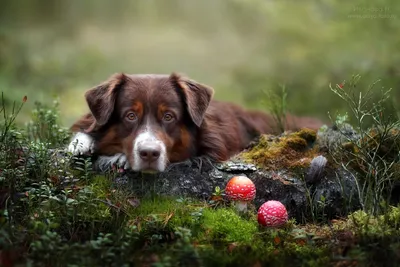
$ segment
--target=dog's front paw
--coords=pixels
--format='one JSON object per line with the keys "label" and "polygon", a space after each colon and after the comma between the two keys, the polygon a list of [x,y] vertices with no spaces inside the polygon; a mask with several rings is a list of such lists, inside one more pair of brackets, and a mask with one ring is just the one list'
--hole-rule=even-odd
{"label": "dog's front paw", "polygon": [[87,134],[79,132],[73,137],[73,138],[68,147],[68,152],[70,152],[74,155],[77,155],[92,154],[94,150],[94,141],[92,137]]}
{"label": "dog's front paw", "polygon": [[125,154],[121,153],[119,153],[112,156],[99,156],[96,162],[97,167],[102,171],[104,171],[113,167],[114,166],[118,168],[119,169],[129,169],[129,163],[127,158]]}

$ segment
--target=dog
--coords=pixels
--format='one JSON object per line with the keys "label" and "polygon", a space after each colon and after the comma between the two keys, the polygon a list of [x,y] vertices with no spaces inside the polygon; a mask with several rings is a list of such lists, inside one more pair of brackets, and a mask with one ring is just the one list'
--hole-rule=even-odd
{"label": "dog", "polygon": [[[113,75],[106,81],[86,92],[85,96],[90,112],[84,115],[71,126],[71,131],[75,133],[67,150],[74,155],[89,154],[101,155],[98,160],[100,167],[115,164],[136,171],[163,172],[169,164],[184,161],[194,157],[205,156],[220,163],[227,160],[244,149],[259,135],[273,132],[273,118],[269,115],[260,111],[246,110],[238,105],[231,103],[213,100],[214,89],[177,73],[169,75],[151,74],[130,75],[122,73]],[[308,118],[290,117],[288,121],[298,122],[289,124],[288,129],[295,130],[299,128],[294,125],[316,129],[323,124],[316,119]]]}

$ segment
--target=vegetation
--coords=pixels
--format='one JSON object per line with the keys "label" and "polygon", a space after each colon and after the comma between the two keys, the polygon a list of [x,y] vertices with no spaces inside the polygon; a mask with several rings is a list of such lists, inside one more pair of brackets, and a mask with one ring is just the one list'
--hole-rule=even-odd
{"label": "vegetation", "polygon": [[[0,9],[0,91],[4,90],[0,107],[0,266],[231,266],[400,266],[400,139],[399,104],[400,38],[398,34],[400,7],[397,0],[312,1],[216,0],[191,1],[185,0],[154,1],[60,0],[4,0]],[[76,158],[62,150],[71,135],[62,125],[70,125],[85,109],[84,92],[116,72],[139,73],[167,73],[179,71],[216,89],[215,98],[269,111],[273,116],[277,132],[283,132],[286,114],[312,115],[333,123],[333,127],[325,127],[316,132],[305,129],[296,133],[283,133],[278,136],[264,136],[241,156],[260,167],[274,171],[281,167],[289,169],[294,175],[300,175],[316,156],[323,155],[330,171],[340,168],[347,170],[356,183],[360,209],[343,217],[328,221],[324,208],[326,204],[323,196],[316,197],[306,188],[311,213],[304,224],[292,220],[282,229],[267,229],[257,225],[256,206],[251,206],[247,214],[237,214],[219,187],[206,203],[195,199],[168,197],[150,194],[141,199],[133,192],[115,186],[116,173],[94,174],[90,158]],[[341,78],[356,71],[362,73],[346,81]],[[62,101],[48,105],[57,95]],[[381,81],[369,85],[378,76]],[[330,81],[337,85],[328,88]]]}
{"label": "vegetation", "polygon": [[[355,118],[357,123],[355,129],[359,135],[357,139],[351,138],[347,138],[345,145],[339,147],[343,152],[337,154],[336,159],[340,161],[341,166],[345,168],[354,170],[360,179],[356,179],[359,196],[363,210],[375,215],[380,213],[388,208],[394,183],[398,182],[397,167],[400,160],[400,120],[396,114],[390,114],[384,111],[384,106],[385,102],[390,96],[390,90],[383,91],[378,101],[374,102],[370,101],[375,98],[373,89],[376,83],[373,83],[364,94],[355,89],[361,76],[355,75],[348,84],[344,82],[331,90],[348,104],[350,110]],[[338,128],[340,131],[340,124]]]}
{"label": "vegetation", "polygon": [[276,169],[285,168],[295,171],[300,168],[302,170],[309,165],[312,159],[319,154],[318,146],[315,146],[317,135],[316,131],[308,129],[303,129],[294,133],[284,133],[280,136],[262,135],[255,146],[240,154],[239,157],[263,167],[265,169],[278,170]]}
{"label": "vegetation", "polygon": [[[347,102],[359,123],[356,129],[357,134],[349,138],[344,131],[341,138],[323,142],[321,134],[305,129],[295,133],[282,135],[274,140],[267,136],[262,137],[259,143],[246,152],[249,159],[267,167],[272,165],[269,160],[276,159],[274,166],[285,166],[294,170],[302,165],[297,161],[309,152],[309,159],[318,154],[316,148],[328,144],[326,155],[330,161],[351,171],[357,181],[362,210],[351,213],[346,217],[328,221],[316,215],[321,207],[312,207],[312,217],[303,225],[291,219],[284,228],[274,229],[264,228],[257,223],[256,207],[251,206],[246,214],[238,214],[230,203],[224,200],[224,192],[217,187],[209,202],[186,198],[169,197],[152,194],[139,198],[131,191],[116,187],[114,183],[115,173],[111,171],[100,175],[92,171],[90,159],[77,159],[59,149],[65,145],[69,138],[69,132],[60,126],[58,103],[48,106],[37,103],[25,128],[14,124],[19,111],[28,100],[25,96],[20,103],[14,103],[11,110],[2,105],[3,118],[1,127],[0,144],[0,263],[5,266],[21,265],[40,266],[131,266],[132,263],[151,266],[374,266],[395,266],[400,263],[400,204],[391,198],[393,186],[398,179],[397,170],[399,162],[398,121],[396,117],[389,119],[380,116],[384,102],[370,103],[372,97],[357,93],[354,89],[360,76],[354,76],[350,83],[336,86],[332,91]],[[338,116],[333,128],[346,129],[345,116]],[[363,127],[362,122],[369,117],[373,120],[372,127]],[[309,195],[311,207],[314,202]],[[385,91],[382,99],[388,98]]]}

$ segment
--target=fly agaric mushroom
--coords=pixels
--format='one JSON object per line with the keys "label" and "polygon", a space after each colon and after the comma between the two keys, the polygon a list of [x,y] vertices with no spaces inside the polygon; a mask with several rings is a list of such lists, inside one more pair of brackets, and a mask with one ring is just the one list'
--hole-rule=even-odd
{"label": "fly agaric mushroom", "polygon": [[248,177],[244,176],[235,176],[230,179],[226,186],[225,191],[226,196],[231,200],[235,201],[237,210],[241,212],[247,210],[247,202],[252,201],[255,197],[256,193],[256,189],[254,184]]}
{"label": "fly agaric mushroom", "polygon": [[273,200],[271,200],[266,202],[262,205],[261,206],[258,211],[258,221],[261,225],[269,227],[279,227],[285,224],[288,220],[288,215],[287,211],[285,207],[281,202]]}

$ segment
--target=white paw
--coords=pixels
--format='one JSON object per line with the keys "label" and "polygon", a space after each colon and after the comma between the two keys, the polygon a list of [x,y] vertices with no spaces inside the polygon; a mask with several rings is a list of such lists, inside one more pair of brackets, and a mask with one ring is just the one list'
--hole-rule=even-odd
{"label": "white paw", "polygon": [[70,152],[74,155],[92,154],[94,151],[94,141],[92,137],[84,133],[80,132],[78,132],[72,139],[72,140],[68,147],[68,152]]}
{"label": "white paw", "polygon": [[112,156],[99,156],[96,162],[96,164],[99,168],[100,170],[104,170],[108,169],[114,165],[115,165],[118,167],[125,169],[129,169],[129,163],[127,158],[125,154],[121,153],[119,153]]}

